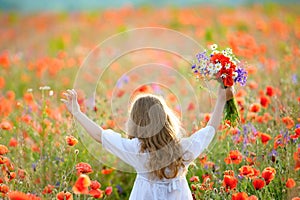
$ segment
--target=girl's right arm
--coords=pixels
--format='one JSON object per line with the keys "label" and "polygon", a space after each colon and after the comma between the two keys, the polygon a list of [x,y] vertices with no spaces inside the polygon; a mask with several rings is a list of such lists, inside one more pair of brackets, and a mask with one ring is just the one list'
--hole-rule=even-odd
{"label": "girl's right arm", "polygon": [[66,97],[66,99],[61,99],[62,102],[64,102],[68,110],[77,120],[81,125],[88,133],[91,137],[100,143],[103,141],[101,141],[103,129],[97,124],[86,116],[85,114],[81,112],[80,107],[77,101],[77,94],[75,90],[73,89],[71,90],[67,90],[67,92],[63,93]]}
{"label": "girl's right arm", "polygon": [[209,121],[207,125],[214,127],[215,131],[217,131],[221,121],[224,108],[226,101],[227,101],[233,98],[233,91],[232,87],[231,87],[224,89],[220,86],[218,91],[218,95],[216,104],[214,108],[214,110]]}

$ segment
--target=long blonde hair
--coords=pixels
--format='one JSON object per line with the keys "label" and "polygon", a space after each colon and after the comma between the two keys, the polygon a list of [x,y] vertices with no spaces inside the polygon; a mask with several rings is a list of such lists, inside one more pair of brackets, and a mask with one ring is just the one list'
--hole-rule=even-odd
{"label": "long blonde hair", "polygon": [[141,143],[140,153],[148,152],[150,156],[146,167],[149,170],[151,179],[159,178],[160,179],[164,178],[169,179],[174,178],[178,175],[180,168],[184,168],[183,151],[179,139],[177,135],[180,129],[180,123],[178,119],[168,106],[166,104],[163,98],[150,94],[138,95],[131,105],[129,119],[127,123],[127,133],[129,138],[138,138]]}

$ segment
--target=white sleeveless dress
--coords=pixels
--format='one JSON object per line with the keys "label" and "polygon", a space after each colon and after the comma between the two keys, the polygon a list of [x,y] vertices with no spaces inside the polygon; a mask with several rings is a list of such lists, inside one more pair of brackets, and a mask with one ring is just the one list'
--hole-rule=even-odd
{"label": "white sleeveless dress", "polygon": [[[184,173],[179,173],[178,177],[171,179],[166,179],[154,181],[148,179],[148,173],[145,164],[147,162],[149,154],[147,153],[140,153],[140,143],[137,138],[131,139],[124,138],[118,133],[110,129],[107,129],[102,132],[102,145],[104,149],[115,155],[125,162],[132,166],[136,170],[137,174],[132,191],[131,192],[129,200],[193,200],[192,195],[190,190]],[[211,126],[207,126],[197,131],[189,137],[181,139],[181,145],[184,153],[183,157],[190,161],[185,162],[186,170],[190,163],[195,159],[205,150],[212,140],[216,130]]]}

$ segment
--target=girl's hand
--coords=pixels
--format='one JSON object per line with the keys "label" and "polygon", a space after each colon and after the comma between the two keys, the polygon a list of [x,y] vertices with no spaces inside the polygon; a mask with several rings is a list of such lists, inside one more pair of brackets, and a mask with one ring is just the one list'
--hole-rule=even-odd
{"label": "girl's hand", "polygon": [[233,87],[229,87],[225,89],[221,86],[220,85],[218,92],[218,99],[225,101],[227,101],[233,98],[234,94],[234,89]]}
{"label": "girl's hand", "polygon": [[69,112],[73,115],[74,115],[80,112],[80,107],[77,101],[77,92],[73,89],[71,90],[66,90],[68,91],[63,93],[66,97],[66,99],[61,99],[62,102],[65,103],[66,106]]}

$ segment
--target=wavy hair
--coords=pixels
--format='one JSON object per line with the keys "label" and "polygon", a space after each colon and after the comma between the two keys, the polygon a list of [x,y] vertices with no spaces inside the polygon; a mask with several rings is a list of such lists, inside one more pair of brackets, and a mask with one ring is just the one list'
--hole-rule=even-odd
{"label": "wavy hair", "polygon": [[161,179],[165,178],[168,179],[175,178],[178,174],[181,168],[185,169],[184,166],[183,151],[177,136],[181,128],[179,119],[176,116],[166,104],[163,98],[150,94],[138,95],[131,105],[130,112],[130,116],[127,122],[127,133],[129,138],[138,138],[141,143],[140,153],[148,152],[150,156],[148,161],[145,166],[150,172],[150,179],[160,178]]}

